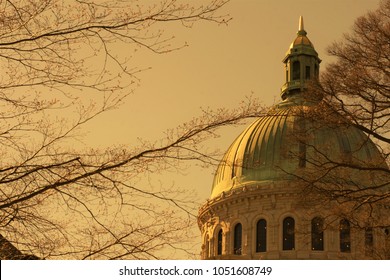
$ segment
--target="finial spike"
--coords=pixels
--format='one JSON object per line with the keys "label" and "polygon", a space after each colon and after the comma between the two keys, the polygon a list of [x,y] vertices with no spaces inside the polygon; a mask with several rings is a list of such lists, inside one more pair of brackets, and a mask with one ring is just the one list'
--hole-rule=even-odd
{"label": "finial spike", "polygon": [[300,16],[299,21],[299,30],[297,31],[304,31],[304,27],[303,16]]}

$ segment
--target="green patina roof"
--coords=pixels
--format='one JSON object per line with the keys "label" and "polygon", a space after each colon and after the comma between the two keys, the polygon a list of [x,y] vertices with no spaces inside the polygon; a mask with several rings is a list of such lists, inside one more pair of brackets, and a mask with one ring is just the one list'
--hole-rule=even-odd
{"label": "green patina roof", "polygon": [[[291,180],[297,172],[311,172],[315,164],[330,162],[344,162],[362,165],[373,164],[383,166],[384,161],[379,151],[370,139],[362,132],[356,128],[343,122],[335,122],[339,117],[334,117],[329,123],[326,116],[320,121],[316,114],[324,111],[326,104],[322,103],[314,104],[305,104],[300,95],[288,99],[275,106],[267,115],[258,119],[240,134],[227,151],[218,168],[213,182],[211,199],[225,192],[250,184],[262,184],[270,181]],[[362,181],[368,175],[355,170],[347,174],[352,180]],[[302,155],[302,149],[305,149],[305,167],[301,166],[300,160]]]}

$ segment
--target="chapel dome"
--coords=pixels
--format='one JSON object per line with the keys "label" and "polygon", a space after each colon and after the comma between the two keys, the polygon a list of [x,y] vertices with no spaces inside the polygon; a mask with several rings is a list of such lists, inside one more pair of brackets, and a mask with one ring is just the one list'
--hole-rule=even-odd
{"label": "chapel dome", "polygon": [[[385,166],[384,160],[376,146],[364,133],[333,113],[324,113],[329,109],[325,102],[307,102],[300,96],[294,96],[287,99],[278,104],[264,116],[259,118],[246,128],[235,140],[225,154],[216,172],[212,188],[211,199],[231,190],[247,186],[266,186],[274,182],[296,179],[296,174],[304,172],[310,172],[318,165],[332,163],[351,163],[362,166]],[[360,182],[363,186],[367,180],[372,180],[367,173],[352,169],[341,175],[337,175],[340,180]]]}
{"label": "chapel dome", "polygon": [[[385,161],[378,149],[368,136],[334,111],[322,100],[322,96],[316,96],[307,85],[314,80],[318,80],[320,59],[309,39],[303,25],[303,18],[300,16],[297,37],[293,42],[283,61],[286,71],[286,81],[281,90],[282,101],[271,109],[265,116],[259,118],[240,134],[227,151],[217,169],[212,188],[211,199],[235,189],[247,186],[268,186],[281,181],[288,181],[309,176],[319,177],[323,183],[352,184],[363,188],[382,180],[368,171],[363,171],[358,168],[348,168],[349,165],[357,166],[361,169],[370,169],[366,167],[382,167],[387,168]],[[322,176],[322,172],[327,176]]]}

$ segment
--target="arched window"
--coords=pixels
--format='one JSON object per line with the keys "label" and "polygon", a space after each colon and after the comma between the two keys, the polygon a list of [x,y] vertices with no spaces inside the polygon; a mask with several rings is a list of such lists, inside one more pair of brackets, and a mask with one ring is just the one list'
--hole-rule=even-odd
{"label": "arched window", "polygon": [[344,219],[340,221],[340,251],[343,252],[351,252],[350,232],[350,224],[348,220]]}
{"label": "arched window", "polygon": [[267,248],[267,223],[265,219],[261,219],[257,222],[256,233],[256,252],[266,252]]}
{"label": "arched window", "polygon": [[241,223],[239,223],[235,225],[234,232],[234,254],[237,255],[241,255],[242,253],[242,227]]}
{"label": "arched window", "polygon": [[294,61],[293,63],[292,80],[300,80],[300,62],[298,61]]}
{"label": "arched window", "polygon": [[288,217],[283,220],[283,250],[294,250],[295,248],[295,222],[293,218],[292,217]]}
{"label": "arched window", "polygon": [[323,229],[323,219],[320,217],[316,217],[312,219],[311,224],[311,238],[312,250],[319,251],[325,250],[324,249]]}
{"label": "arched window", "polygon": [[217,255],[222,255],[222,248],[223,242],[222,244],[223,240],[222,238],[223,236],[223,232],[221,228],[218,232],[217,239]]}
{"label": "arched window", "polygon": [[369,227],[365,229],[365,249],[366,255],[371,256],[373,253],[373,242],[374,244],[373,229],[370,227]]}

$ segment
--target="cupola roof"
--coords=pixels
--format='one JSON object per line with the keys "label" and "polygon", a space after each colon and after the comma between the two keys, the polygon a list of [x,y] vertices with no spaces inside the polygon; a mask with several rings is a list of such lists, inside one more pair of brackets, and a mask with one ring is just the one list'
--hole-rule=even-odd
{"label": "cupola roof", "polygon": [[297,33],[297,36],[290,45],[290,46],[283,61],[284,62],[292,55],[296,55],[305,54],[318,57],[318,54],[315,49],[314,46],[307,36],[307,33],[304,28],[303,18],[304,17],[300,16],[299,21],[299,25]]}
{"label": "cupola roof", "polygon": [[305,45],[314,48],[314,46],[306,35],[307,35],[307,33],[304,29],[303,17],[301,16],[300,15],[299,24],[299,28],[298,30],[296,39],[294,40],[290,46],[290,49],[295,47],[299,45]]}

